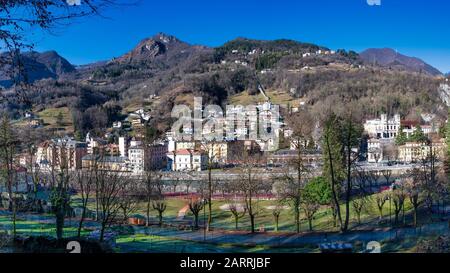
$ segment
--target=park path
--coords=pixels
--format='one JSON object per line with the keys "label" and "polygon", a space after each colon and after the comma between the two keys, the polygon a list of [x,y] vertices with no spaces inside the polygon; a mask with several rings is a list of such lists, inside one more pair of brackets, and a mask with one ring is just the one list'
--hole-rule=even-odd
{"label": "park path", "polygon": [[183,220],[185,216],[187,211],[188,211],[189,207],[189,205],[185,205],[184,207],[180,209],[177,216],[177,220]]}
{"label": "park path", "polygon": [[364,242],[375,241],[380,241],[411,238],[427,235],[450,235],[450,230],[447,222],[438,222],[425,225],[419,228],[383,229],[379,229],[367,231],[354,231],[343,234],[338,232],[332,233],[295,234],[258,233],[254,234],[239,232],[233,232],[215,231],[205,234],[201,231],[191,232],[193,231],[163,230],[154,230],[150,233],[154,235],[163,236],[190,241],[206,242],[216,244],[229,243],[239,245],[264,245],[274,247],[280,246],[287,247],[298,247],[310,244],[316,245],[321,243],[332,242],[353,242],[360,241]]}

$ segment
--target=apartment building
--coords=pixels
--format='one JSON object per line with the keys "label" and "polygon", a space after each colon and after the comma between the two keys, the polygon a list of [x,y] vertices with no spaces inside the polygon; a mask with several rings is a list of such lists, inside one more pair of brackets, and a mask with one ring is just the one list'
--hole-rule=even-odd
{"label": "apartment building", "polygon": [[36,164],[43,170],[58,170],[64,168],[68,168],[69,170],[82,169],[82,159],[87,153],[87,144],[84,142],[75,141],[75,140],[67,138],[62,138],[64,139],[59,139],[47,141],[44,142],[39,145],[36,154]]}
{"label": "apartment building", "polygon": [[432,155],[436,157],[438,160],[442,160],[445,155],[446,146],[445,139],[441,139],[430,143],[408,142],[403,145],[399,146],[398,151],[398,160],[406,163],[419,162],[428,158]]}

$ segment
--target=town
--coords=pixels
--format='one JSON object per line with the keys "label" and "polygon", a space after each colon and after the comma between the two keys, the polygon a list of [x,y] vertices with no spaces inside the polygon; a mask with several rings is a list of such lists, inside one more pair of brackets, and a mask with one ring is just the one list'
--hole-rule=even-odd
{"label": "town", "polygon": [[[150,170],[165,172],[198,172],[205,171],[209,163],[213,164],[215,169],[222,169],[237,166],[241,152],[249,149],[255,153],[265,154],[266,164],[275,165],[279,167],[286,165],[295,157],[298,145],[292,129],[280,119],[271,121],[279,124],[273,138],[266,140],[261,139],[249,140],[237,140],[238,132],[248,138],[251,130],[256,126],[247,121],[242,123],[245,128],[236,128],[236,136],[232,139],[224,134],[222,139],[210,141],[184,140],[182,136],[177,139],[172,136],[173,132],[169,131],[149,143],[142,132],[146,129],[144,123],[150,119],[151,115],[142,108],[128,114],[127,120],[115,122],[112,129],[114,133],[108,132],[104,136],[92,137],[89,132],[83,141],[77,140],[72,136],[67,136],[47,140],[37,145],[35,154],[20,154],[20,165],[25,168],[31,164],[43,171],[61,168],[61,162],[67,161],[67,167],[71,170],[89,169],[97,163],[104,170],[126,172],[139,176]],[[432,116],[424,114],[422,120],[413,120],[401,119],[400,115],[396,114],[389,118],[386,114],[381,114],[379,118],[367,120],[363,123],[365,137],[359,149],[359,164],[369,167],[419,163],[426,159],[433,153],[441,162],[443,160],[447,149],[445,137],[439,130],[446,125],[434,122]],[[310,163],[315,163],[319,167],[322,163],[320,141],[312,139],[313,143],[308,144],[310,156]],[[25,118],[30,119],[29,126],[36,128],[32,113],[27,113]],[[280,138],[289,140],[283,149],[277,149]],[[270,110],[273,105],[269,102],[260,105],[260,109]],[[193,135],[192,128],[189,128],[187,135]],[[128,133],[132,130],[136,132],[133,137]],[[199,121],[204,124],[207,119]],[[257,117],[265,117],[265,114]]]}
{"label": "town", "polygon": [[[164,254],[184,253],[180,255],[162,255],[150,260],[122,263],[128,267],[142,264],[152,270],[158,264],[171,271],[233,269],[266,271],[287,263],[300,271],[309,259],[297,258],[307,253],[450,253],[450,56],[448,48],[448,17],[443,14],[450,6],[446,3],[419,5],[413,1],[407,5],[389,1],[373,5],[367,1],[287,1],[282,5],[245,1],[185,2],[98,0],[68,1],[46,0],[42,1],[0,1],[0,253],[66,253],[95,254],[128,253]],[[316,268],[326,264],[337,267],[362,269],[344,260],[347,255],[338,255],[340,260],[315,263]],[[41,266],[43,259],[34,264],[26,258],[13,266],[29,263]],[[95,260],[101,266],[120,261],[114,258],[104,262]],[[395,264],[407,264],[395,258]]]}
{"label": "town", "polygon": [[[332,198],[323,203],[311,195],[309,203],[302,201],[296,205],[305,188],[316,183],[318,188],[330,165],[326,157],[332,150],[323,147],[327,136],[326,122],[316,136],[312,128],[319,128],[301,106],[295,109],[280,108],[286,116],[267,114],[276,107],[269,100],[254,107],[256,113],[241,116],[240,127],[233,123],[235,134],[222,134],[222,139],[186,140],[186,136],[193,136],[194,132],[189,124],[176,130],[183,132],[177,138],[172,130],[156,135],[145,122],[152,119],[151,111],[142,109],[130,112],[124,120],[115,122],[104,135],[93,136],[89,132],[82,141],[70,135],[44,140],[11,160],[15,184],[5,184],[2,196],[4,207],[12,206],[24,213],[37,212],[54,213],[54,186],[67,180],[63,187],[66,198],[62,216],[79,218],[78,235],[86,231],[82,224],[92,221],[100,223],[100,232],[94,231],[89,236],[116,244],[116,235],[109,234],[107,227],[117,225],[150,226],[187,228],[195,232],[202,229],[217,232],[224,229],[223,224],[214,225],[212,204],[217,203],[215,210],[228,211],[234,220],[234,229],[239,230],[239,219],[249,215],[251,232],[265,232],[265,224],[256,225],[255,221],[262,212],[261,204],[267,204],[264,209],[275,216],[274,231],[279,230],[278,221],[283,214],[294,208],[294,230],[300,233],[302,219],[308,223],[307,230],[312,231],[318,214],[327,203],[334,207]],[[379,210],[379,225],[395,225],[406,224],[405,208],[413,209],[415,226],[419,226],[418,203],[406,204],[409,183],[419,177],[431,175],[429,183],[439,183],[448,149],[445,130],[448,126],[429,114],[423,114],[416,120],[403,118],[398,114],[383,115],[351,125],[361,130],[349,150],[351,173],[352,185],[349,189],[352,199],[353,212],[357,215],[356,226],[361,225],[362,219],[374,201]],[[276,130],[270,139],[242,139],[240,133],[249,138],[256,125],[263,123]],[[25,114],[25,127],[38,130],[35,115],[29,112]],[[385,222],[385,203],[389,200],[389,222]],[[202,125],[217,117],[210,116],[200,119]],[[208,209],[208,219],[201,220],[199,214]],[[435,210],[440,201],[435,199],[429,206]],[[335,227],[343,228],[333,212]],[[172,212],[167,217],[167,206],[176,206]],[[315,193],[321,195],[334,189],[327,186],[328,191]],[[345,133],[345,127],[336,127],[341,133]],[[411,198],[417,198],[415,190]],[[96,204],[91,203],[95,195]]]}

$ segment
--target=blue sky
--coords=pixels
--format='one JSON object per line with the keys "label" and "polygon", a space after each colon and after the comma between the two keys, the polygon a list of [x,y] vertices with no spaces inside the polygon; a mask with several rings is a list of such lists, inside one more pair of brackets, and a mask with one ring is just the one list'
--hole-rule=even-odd
{"label": "blue sky", "polygon": [[381,0],[381,6],[369,6],[366,0],[248,0],[179,0],[163,1],[141,0],[136,6],[112,7],[103,13],[107,18],[93,17],[77,21],[66,27],[61,27],[49,33],[37,33],[32,36],[38,51],[54,49],[74,64],[82,64],[119,56],[132,48],[142,39],[160,32],[171,34],[189,43],[217,46],[237,37],[245,37],[257,39],[270,39],[285,38],[314,43],[335,49],[342,48],[359,51],[372,47],[391,47],[404,54],[420,57],[444,72],[450,72],[450,0]]}

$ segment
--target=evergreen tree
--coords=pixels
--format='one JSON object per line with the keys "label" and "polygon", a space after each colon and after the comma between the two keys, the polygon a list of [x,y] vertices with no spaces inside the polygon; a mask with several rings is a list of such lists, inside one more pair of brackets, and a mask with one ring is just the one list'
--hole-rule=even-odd
{"label": "evergreen tree", "polygon": [[415,128],[414,132],[411,135],[409,139],[410,141],[417,142],[425,142],[429,139],[427,137],[423,132],[419,124]]}
{"label": "evergreen tree", "polygon": [[406,134],[403,130],[404,130],[404,126],[400,127],[399,131],[395,140],[396,145],[404,145],[408,140],[408,138]]}
{"label": "evergreen tree", "polygon": [[329,182],[332,194],[332,202],[330,202],[333,209],[333,216],[338,222],[342,225],[342,220],[339,201],[340,200],[341,182],[345,179],[343,155],[342,153],[343,149],[341,141],[341,130],[340,121],[336,115],[332,114],[326,120],[323,127],[322,145],[323,149],[323,160],[324,164],[323,169],[323,175]]}

